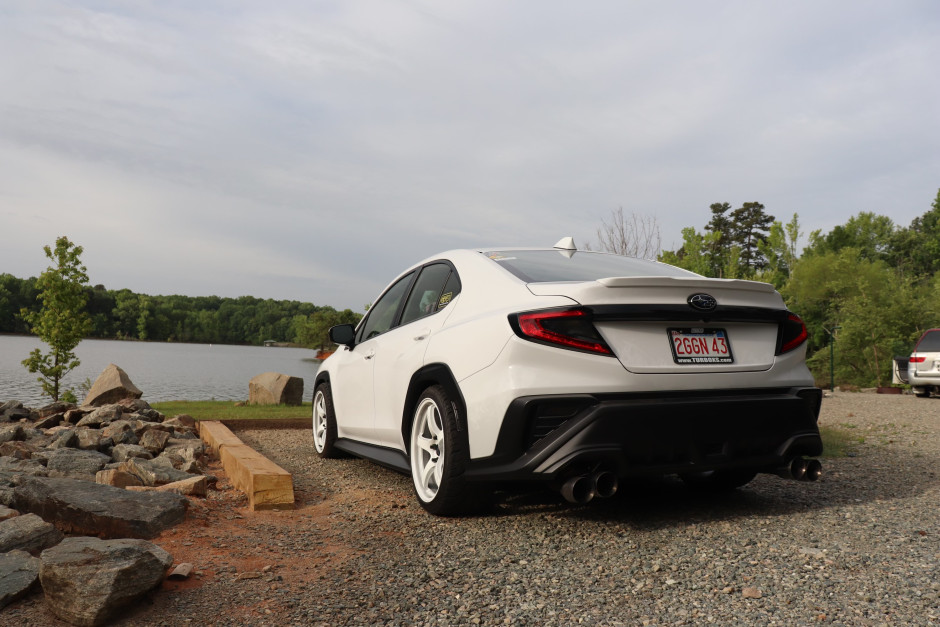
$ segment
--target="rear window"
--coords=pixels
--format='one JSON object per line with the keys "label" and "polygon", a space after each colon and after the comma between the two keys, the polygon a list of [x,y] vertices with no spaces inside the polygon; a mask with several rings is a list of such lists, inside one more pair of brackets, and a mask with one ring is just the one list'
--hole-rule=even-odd
{"label": "rear window", "polygon": [[940,330],[930,330],[924,334],[916,346],[915,352],[940,352]]}
{"label": "rear window", "polygon": [[591,281],[603,278],[618,277],[656,276],[695,277],[699,275],[667,264],[606,253],[583,251],[574,252],[558,250],[501,250],[482,253],[525,282]]}

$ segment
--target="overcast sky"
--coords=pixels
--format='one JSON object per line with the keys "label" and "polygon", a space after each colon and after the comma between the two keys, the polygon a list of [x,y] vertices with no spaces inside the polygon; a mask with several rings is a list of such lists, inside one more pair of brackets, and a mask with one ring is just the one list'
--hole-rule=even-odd
{"label": "overcast sky", "polygon": [[759,202],[784,223],[797,212],[804,231],[828,230],[864,210],[887,215],[902,227],[929,209],[940,185],[940,4],[936,0],[755,2],[551,1],[175,1],[73,2],[0,0],[0,272],[35,277],[49,264],[41,249],[63,234],[82,246],[91,283],[151,294],[221,295],[301,300],[360,311],[395,274],[417,260],[450,248],[501,245],[553,245],[562,235],[593,242],[598,224],[615,210],[657,217],[665,249],[679,247],[682,227],[704,228],[712,202]]}

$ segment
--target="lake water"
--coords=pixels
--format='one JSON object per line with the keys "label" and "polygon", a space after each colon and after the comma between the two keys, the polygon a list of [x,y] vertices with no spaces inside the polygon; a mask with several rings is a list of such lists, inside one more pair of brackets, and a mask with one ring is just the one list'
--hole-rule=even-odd
{"label": "lake water", "polygon": [[[320,362],[314,358],[315,351],[309,349],[222,345],[136,342],[108,340],[83,340],[74,351],[82,364],[66,376],[63,389],[73,387],[80,402],[84,396],[78,386],[88,378],[93,382],[111,362],[125,371],[133,383],[143,391],[143,399],[149,402],[177,400],[248,400],[249,379],[264,372],[276,372],[304,378],[304,401],[311,401],[313,379]],[[17,400],[32,408],[48,404],[50,398],[42,396],[36,374],[29,373],[21,363],[37,347],[45,354],[50,348],[35,337],[0,335],[0,403],[10,400]]]}

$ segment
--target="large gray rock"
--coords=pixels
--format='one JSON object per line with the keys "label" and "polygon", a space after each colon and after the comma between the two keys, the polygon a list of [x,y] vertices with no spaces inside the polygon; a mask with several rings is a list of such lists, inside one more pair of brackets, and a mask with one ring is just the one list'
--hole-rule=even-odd
{"label": "large gray rock", "polygon": [[136,387],[125,372],[114,364],[109,364],[96,380],[85,399],[83,405],[92,405],[99,406],[119,401],[123,399],[139,399],[142,395],[142,391]]}
{"label": "large gray rock", "polygon": [[27,407],[26,409],[20,401],[9,401],[0,406],[0,422],[14,422],[23,418],[28,418],[31,416],[31,412]]}
{"label": "large gray rock", "polygon": [[267,372],[253,377],[249,383],[249,404],[265,405],[272,404],[301,405],[302,401],[304,383],[302,378],[273,372]]}
{"label": "large gray rock", "polygon": [[118,469],[138,477],[144,486],[157,486],[190,478],[190,474],[175,468],[170,459],[165,458],[161,459],[148,460],[137,458],[132,458],[120,464]]}
{"label": "large gray rock", "polygon": [[75,426],[80,427],[91,427],[96,428],[104,424],[108,424],[112,422],[120,420],[123,415],[124,407],[119,404],[113,403],[101,406],[82,417]]}
{"label": "large gray rock", "polygon": [[40,577],[47,605],[56,616],[74,625],[95,626],[107,623],[125,609],[161,583],[172,561],[172,556],[160,547],[146,541],[125,539],[109,540],[87,537],[67,538],[56,547],[44,551],[41,556]]}
{"label": "large gray rock", "polygon": [[[174,432],[172,427],[163,425],[161,422],[154,422],[145,420],[141,420],[135,424],[135,432],[139,439],[143,439],[144,435],[149,431],[166,432],[168,436],[173,434]],[[143,445],[141,441],[137,443]]]}
{"label": "large gray rock", "polygon": [[46,468],[40,461],[33,459],[18,459],[10,457],[0,457],[0,472],[5,473],[9,473],[12,475],[23,475],[44,476],[48,474]]}
{"label": "large gray rock", "polygon": [[124,419],[120,419],[111,422],[106,426],[102,427],[102,436],[110,439],[116,444],[138,444],[138,438],[135,432],[137,422]]}
{"label": "large gray rock", "polygon": [[154,454],[160,453],[163,449],[171,436],[170,432],[160,429],[148,429],[139,440],[139,445]]}
{"label": "large gray rock", "polygon": [[148,409],[139,410],[135,413],[140,416],[149,421],[161,423],[165,419],[165,415],[158,411],[149,407]]}
{"label": "large gray rock", "polygon": [[89,475],[93,476],[107,464],[111,462],[111,457],[100,452],[89,450],[81,450],[66,448],[54,449],[47,461],[47,469],[68,476],[86,477]]}
{"label": "large gray rock", "polygon": [[113,445],[113,441],[109,438],[103,437],[101,429],[87,428],[76,428],[76,436],[75,445],[78,449],[93,451],[110,451]]}
{"label": "large gray rock", "polygon": [[40,560],[24,551],[15,550],[0,555],[0,609],[13,602],[25,596],[36,587],[39,578],[40,566]]}
{"label": "large gray rock", "polygon": [[140,398],[125,398],[116,402],[122,406],[130,413],[138,412],[152,409],[149,403]]}
{"label": "large gray rock", "polygon": [[6,442],[0,445],[0,456],[24,460],[31,459],[34,453],[36,453],[41,449],[29,443],[17,441]]}
{"label": "large gray rock", "polygon": [[46,522],[40,517],[34,514],[24,514],[0,522],[0,553],[16,550],[21,550],[33,553],[38,553],[44,549],[58,544],[63,539],[63,534],[51,524]]}
{"label": "large gray rock", "polygon": [[40,448],[46,448],[55,438],[55,434],[47,434],[43,431],[36,429],[29,429],[25,430],[26,442],[31,445]]}
{"label": "large gray rock", "polygon": [[198,430],[196,420],[191,416],[187,414],[179,414],[164,420],[162,424],[172,427],[175,431],[186,431],[195,432]]}
{"label": "large gray rock", "polygon": [[93,410],[89,407],[77,408],[66,411],[63,417],[63,421],[72,425],[76,425],[82,418]]}
{"label": "large gray rock", "polygon": [[153,457],[152,453],[142,446],[134,444],[118,444],[112,448],[111,459],[115,462],[123,462],[131,458],[150,459]]}
{"label": "large gray rock", "polygon": [[143,486],[142,481],[136,476],[118,469],[105,469],[96,474],[96,483],[113,486],[120,488],[126,488],[130,486]]}
{"label": "large gray rock", "polygon": [[206,447],[204,442],[199,439],[188,439],[170,438],[167,442],[163,452],[173,453],[177,454],[187,460],[200,459],[206,452]]}
{"label": "large gray rock", "polygon": [[22,402],[14,400],[10,400],[0,404],[0,413],[13,409],[19,408],[23,408]]}
{"label": "large gray rock", "polygon": [[78,438],[76,433],[76,429],[70,428],[55,433],[53,442],[48,447],[52,449],[74,447],[77,442]]}
{"label": "large gray rock", "polygon": [[67,533],[92,534],[107,538],[152,538],[164,530],[177,524],[184,519],[187,500],[183,497],[168,493],[136,493],[110,486],[69,478],[24,477],[14,491],[14,507],[20,511],[35,513]]}
{"label": "large gray rock", "polygon": [[62,423],[64,416],[63,412],[42,418],[32,425],[37,429],[45,430],[57,426]]}
{"label": "large gray rock", "polygon": [[76,408],[74,404],[61,401],[57,401],[43,407],[38,410],[39,418],[45,418],[57,414],[64,414],[65,412]]}
{"label": "large gray rock", "polygon": [[1,444],[11,441],[20,441],[26,439],[22,425],[17,423],[18,424],[7,425],[0,428],[0,444]]}

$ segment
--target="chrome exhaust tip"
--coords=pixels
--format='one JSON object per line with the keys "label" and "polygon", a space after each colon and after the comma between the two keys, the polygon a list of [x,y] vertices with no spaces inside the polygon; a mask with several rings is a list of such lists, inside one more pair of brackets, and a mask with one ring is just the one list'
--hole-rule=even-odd
{"label": "chrome exhaust tip", "polygon": [[602,498],[609,498],[615,495],[619,486],[619,481],[617,477],[613,472],[607,471],[601,471],[592,475],[592,479],[596,496]]}
{"label": "chrome exhaust tip", "polygon": [[795,457],[787,463],[777,468],[774,472],[777,476],[786,479],[803,480],[806,474],[807,468],[806,461],[799,457]]}
{"label": "chrome exhaust tip", "polygon": [[794,458],[790,465],[790,473],[792,478],[799,481],[805,480],[807,468],[807,462],[801,458]]}
{"label": "chrome exhaust tip", "polygon": [[564,482],[560,491],[562,496],[570,503],[582,505],[590,502],[595,496],[595,484],[589,476],[582,475],[571,478]]}
{"label": "chrome exhaust tip", "polygon": [[822,469],[821,462],[815,459],[806,460],[803,480],[813,482],[817,481],[822,476]]}

